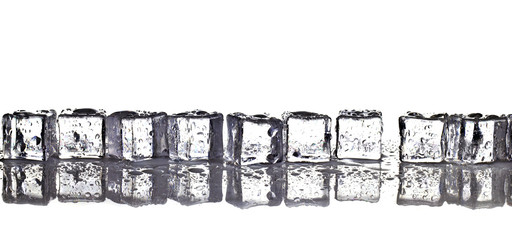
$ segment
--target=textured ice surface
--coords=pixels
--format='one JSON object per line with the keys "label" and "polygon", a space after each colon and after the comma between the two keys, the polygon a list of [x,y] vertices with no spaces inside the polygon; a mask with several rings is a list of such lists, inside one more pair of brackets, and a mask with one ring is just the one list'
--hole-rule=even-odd
{"label": "textured ice surface", "polygon": [[218,202],[222,201],[222,174],[223,170],[220,165],[215,164],[210,166],[205,163],[198,163],[196,164],[174,164],[170,166],[170,177],[169,181],[170,187],[170,191],[169,198],[183,205],[191,205],[212,202]]}
{"label": "textured ice surface", "polygon": [[151,204],[163,204],[167,202],[168,188],[168,164],[162,164],[156,165],[152,163],[146,163],[142,164],[110,164],[108,168],[107,183],[107,198],[117,203],[121,203],[136,207]]}
{"label": "textured ice surface", "polygon": [[253,115],[251,116],[240,113],[235,113],[227,115],[228,134],[229,132],[227,152],[228,158],[240,165],[247,165],[263,163],[274,163],[282,161],[283,157],[282,147],[283,135],[283,124],[281,120],[264,115]]}
{"label": "textured ice surface", "polygon": [[441,206],[444,201],[443,187],[444,179],[444,165],[430,164],[432,165],[424,164],[416,164],[402,163],[400,166],[401,177],[400,175],[400,184],[398,192],[398,198],[397,203],[400,205],[420,205]]}
{"label": "textured ice surface", "polygon": [[171,115],[168,117],[169,121],[168,131],[169,137],[169,155],[171,159],[176,159],[189,161],[192,160],[218,160],[222,158],[223,154],[223,115],[215,112],[209,113],[204,111],[196,110],[194,111]]}
{"label": "textured ice surface", "polygon": [[462,118],[460,153],[460,160],[464,163],[476,163],[493,162],[497,160],[507,160],[506,145],[507,121],[505,117],[489,116],[483,116],[480,114],[471,114]]}
{"label": "textured ice surface", "polygon": [[3,191],[2,195],[4,202],[9,203],[23,204],[44,205],[48,204],[50,199],[49,190],[46,179],[46,176],[44,164],[40,163],[34,163],[15,161],[4,162],[3,177],[4,181]]}
{"label": "textured ice surface", "polygon": [[370,159],[377,160],[381,158],[381,141],[383,128],[382,121],[382,112],[365,110],[366,111],[345,110],[340,112],[339,116],[337,118],[336,128],[337,134],[336,157],[341,158]]}
{"label": "textured ice surface", "polygon": [[285,202],[286,206],[303,206],[307,205],[316,206],[329,206],[329,185],[330,176],[329,171],[331,166],[322,164],[295,164],[287,164],[286,174],[285,197]]}
{"label": "textured ice surface", "polygon": [[227,186],[226,201],[240,208],[246,208],[263,205],[272,206],[277,206],[281,204],[283,196],[282,194],[284,181],[283,174],[283,169],[281,165],[270,165],[266,166],[251,166],[233,167],[227,170]]}
{"label": "textured ice surface", "polygon": [[154,157],[160,157],[167,156],[168,152],[166,133],[166,113],[154,113],[138,111],[134,112],[125,111],[114,113],[107,117],[106,122],[106,151],[108,156],[133,161],[145,160]]}
{"label": "textured ice surface", "polygon": [[56,135],[56,113],[52,110],[47,111],[38,111],[34,113],[23,111],[18,111],[11,114],[7,114],[3,116],[3,136],[5,140],[3,142],[4,154],[4,158],[9,159],[45,160],[56,153],[56,146],[57,142]]}
{"label": "textured ice surface", "polygon": [[441,162],[443,159],[443,152],[444,148],[442,139],[445,123],[447,116],[446,114],[438,114],[430,116],[426,116],[416,113],[408,113],[408,115],[399,118],[400,134],[401,138],[400,155],[400,159],[405,162]]}
{"label": "textured ice surface", "polygon": [[349,163],[341,163],[336,165],[336,169],[339,173],[336,174],[335,195],[336,200],[341,201],[357,201],[378,202],[380,197],[381,177],[381,173],[380,162],[351,162]]}
{"label": "textured ice surface", "polygon": [[79,109],[75,110],[64,110],[58,118],[59,136],[59,157],[64,159],[71,158],[98,158],[104,156],[104,129],[105,115],[103,110],[98,111],[90,109]]}
{"label": "textured ice surface", "polygon": [[293,112],[284,114],[285,122],[285,137],[286,157],[288,162],[325,162],[330,160],[330,156],[331,150],[330,146],[331,134],[331,120],[329,116],[308,112]]}
{"label": "textured ice surface", "polygon": [[56,180],[57,184],[57,196],[60,202],[101,202],[105,200],[105,173],[103,165],[99,162],[91,161],[81,161],[72,160],[68,161],[62,161],[58,163]]}

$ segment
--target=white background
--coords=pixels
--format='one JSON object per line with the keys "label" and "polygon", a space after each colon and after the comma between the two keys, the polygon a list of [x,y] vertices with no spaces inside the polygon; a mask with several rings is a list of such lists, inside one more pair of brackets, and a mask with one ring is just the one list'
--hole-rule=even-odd
{"label": "white background", "polygon": [[[334,115],[341,109],[378,109],[384,112],[386,135],[393,137],[397,131],[397,117],[409,110],[424,112],[457,112],[512,113],[509,102],[512,56],[512,5],[511,1],[434,0],[426,1],[396,0],[320,1],[284,0],[234,1],[217,0],[159,1],[0,1],[0,75],[2,98],[0,110],[10,112],[19,109],[56,109],[82,107],[103,108],[109,111],[132,109],[178,112],[199,108],[227,113],[237,111],[249,113],[267,112],[276,115],[288,110],[309,110]],[[459,239],[506,236],[502,233],[508,230],[511,207],[475,211],[453,206],[437,208],[333,202],[329,208],[273,208],[263,207],[239,210],[224,203],[186,207],[173,203],[136,209],[116,204],[60,204],[53,201],[48,208],[0,204],[0,224],[2,238],[11,237],[101,239],[105,236],[147,239],[155,237],[170,239],[195,238],[270,239],[278,236],[287,239],[303,238],[307,239],[385,237],[434,239],[449,236]]]}

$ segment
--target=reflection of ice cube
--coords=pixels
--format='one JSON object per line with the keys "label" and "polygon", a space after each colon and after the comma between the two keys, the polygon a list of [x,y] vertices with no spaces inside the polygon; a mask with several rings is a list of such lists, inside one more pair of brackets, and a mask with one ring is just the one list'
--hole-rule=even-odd
{"label": "reflection of ice cube", "polygon": [[362,163],[358,163],[340,164],[336,165],[337,172],[336,177],[335,194],[335,198],[340,201],[357,201],[378,202],[380,197],[380,185],[381,187],[380,178],[381,172],[380,167],[380,163]]}
{"label": "reflection of ice cube", "polygon": [[377,111],[340,111],[340,114],[337,119],[336,129],[337,133],[336,158],[371,159],[377,160],[381,158],[381,141],[383,128],[382,123],[382,114]]}
{"label": "reflection of ice cube", "polygon": [[8,161],[4,163],[3,176],[4,187],[2,195],[4,202],[8,203],[44,205],[48,204],[50,200],[47,178],[49,173],[45,173],[45,165],[42,163],[31,163],[15,161]]}
{"label": "reflection of ice cube", "polygon": [[170,115],[168,118],[168,129],[170,154],[170,158],[189,161],[192,160],[217,160],[223,157],[223,137],[222,133],[223,127],[223,115],[215,112],[209,113],[204,111],[196,110],[194,111]]}
{"label": "reflection of ice cube", "polygon": [[442,162],[442,138],[445,124],[446,114],[439,114],[430,116],[426,116],[416,113],[408,113],[408,115],[400,117],[399,120],[401,141],[400,152],[400,159],[405,162]]}
{"label": "reflection of ice cube", "polygon": [[103,110],[98,111],[90,109],[79,109],[75,110],[66,110],[62,112],[58,119],[59,135],[59,158],[99,158],[104,156],[104,126],[105,114]]}
{"label": "reflection of ice cube", "polygon": [[106,151],[109,156],[134,161],[144,160],[154,157],[163,157],[168,155],[168,149],[166,135],[166,113],[154,113],[137,111],[137,112],[124,111],[114,113],[107,117],[106,122],[107,131],[106,138]]}
{"label": "reflection of ice cube", "polygon": [[227,154],[229,159],[240,165],[247,165],[263,163],[274,163],[282,161],[283,157],[282,151],[283,125],[281,120],[264,115],[253,115],[251,116],[240,113],[234,113],[227,116],[228,134],[229,132],[228,141]]}
{"label": "reflection of ice cube", "polygon": [[489,208],[501,206],[505,203],[504,183],[505,183],[502,169],[499,167],[481,165],[477,166],[459,166],[461,177],[456,180],[459,180],[460,192],[459,196],[460,200],[459,204],[473,209],[478,208]]}
{"label": "reflection of ice cube", "polygon": [[170,166],[170,177],[169,181],[170,185],[170,198],[184,205],[190,205],[211,202],[218,202],[222,201],[222,169],[220,165],[213,165],[209,166],[203,162],[198,164],[178,164]]}
{"label": "reflection of ice cube", "polygon": [[56,115],[55,111],[51,110],[49,111],[40,111],[33,113],[22,111],[18,111],[12,114],[8,114],[4,115],[3,120],[5,140],[3,143],[5,151],[5,158],[10,159],[18,159],[45,160],[56,153],[56,146],[57,142],[56,137]]}
{"label": "reflection of ice cube", "polygon": [[402,163],[400,166],[400,183],[398,193],[398,198],[397,203],[400,205],[422,205],[439,206],[443,204],[444,200],[444,192],[442,188],[444,179],[444,165],[412,164]]}
{"label": "reflection of ice cube", "polygon": [[331,132],[331,120],[329,116],[307,112],[293,112],[284,114],[286,131],[285,135],[286,157],[288,162],[322,162],[329,161],[331,150],[330,146]]}
{"label": "reflection of ice cube", "polygon": [[286,170],[285,204],[288,206],[300,206],[304,205],[325,206],[329,206],[329,171],[330,167],[326,165],[295,164],[288,164]]}
{"label": "reflection of ice cube", "polygon": [[283,185],[282,170],[281,166],[259,166],[257,167],[244,167],[228,169],[228,181],[226,201],[240,208],[247,208],[261,205],[276,206],[280,205],[282,198],[282,191]]}
{"label": "reflection of ice cube", "polygon": [[58,163],[57,176],[57,195],[60,202],[100,202],[105,200],[105,175],[101,163],[88,161],[62,161]]}

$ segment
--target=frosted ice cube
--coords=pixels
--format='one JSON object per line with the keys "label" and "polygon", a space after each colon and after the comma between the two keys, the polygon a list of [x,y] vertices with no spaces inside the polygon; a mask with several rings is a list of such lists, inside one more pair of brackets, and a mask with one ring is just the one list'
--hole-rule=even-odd
{"label": "frosted ice cube", "polygon": [[69,110],[69,109],[62,112],[58,119],[59,135],[59,157],[64,159],[73,158],[100,158],[104,156],[104,130],[105,114],[103,110],[98,111],[91,109],[85,109]]}
{"label": "frosted ice cube", "polygon": [[287,164],[286,171],[285,200],[286,206],[305,206],[309,205],[314,206],[329,206],[329,186],[330,176],[329,172],[330,166],[318,164],[296,164]]}
{"label": "frosted ice cube", "polygon": [[4,164],[3,174],[4,186],[2,195],[4,202],[8,203],[42,205],[46,205],[50,202],[49,186],[47,180],[49,172],[45,171],[45,165],[42,163],[31,163],[16,161],[6,161]]}
{"label": "frosted ice cube", "polygon": [[202,163],[197,164],[178,164],[170,166],[170,177],[169,181],[170,187],[170,191],[169,198],[183,205],[191,205],[212,202],[218,202],[222,201],[222,173],[223,171],[220,165],[209,165]]}
{"label": "frosted ice cube", "polygon": [[72,161],[60,161],[57,166],[57,175],[56,179],[57,183],[57,196],[60,202],[101,202],[105,200],[105,173],[104,168],[101,163],[92,161],[78,161],[74,160]]}
{"label": "frosted ice cube", "polygon": [[234,167],[227,170],[228,185],[227,188],[226,201],[240,208],[247,208],[264,205],[271,206],[276,206],[280,205],[282,201],[283,183],[283,172],[281,166],[268,165],[266,166],[250,166]]}
{"label": "frosted ice cube", "polygon": [[342,110],[337,118],[336,128],[337,134],[336,157],[341,158],[368,159],[372,159],[377,160],[381,158],[381,143],[383,127],[382,124],[382,116],[381,112],[367,110],[363,111],[347,110]]}
{"label": "frosted ice cube", "polygon": [[444,165],[439,164],[416,164],[402,163],[400,166],[400,180],[397,203],[399,205],[418,205],[441,206],[444,202],[444,192],[443,185],[445,174],[444,169]]}
{"label": "frosted ice cube", "polygon": [[331,134],[331,118],[325,115],[308,112],[293,112],[284,114],[285,124],[285,137],[286,157],[288,162],[325,162],[330,160],[330,156],[331,150],[330,146]]}
{"label": "frosted ice cube", "polygon": [[480,114],[471,114],[462,118],[460,152],[460,160],[464,163],[476,163],[493,162],[499,160],[504,160],[508,159],[506,151],[507,118],[503,117],[500,117],[492,115],[487,116],[483,116]]}
{"label": "frosted ice cube", "polygon": [[342,163],[336,165],[337,174],[336,172],[335,198],[339,201],[357,201],[378,202],[380,198],[380,189],[381,185],[380,181],[381,171],[379,162],[366,163],[358,162],[353,162],[349,163]]}
{"label": "frosted ice cube", "polygon": [[168,118],[169,123],[168,127],[169,143],[169,155],[171,159],[175,159],[188,161],[195,160],[220,160],[223,156],[223,115],[215,112],[209,113],[204,111],[196,110],[194,111],[170,115]]}
{"label": "frosted ice cube", "polygon": [[12,114],[7,114],[3,116],[3,120],[4,132],[3,136],[6,141],[3,141],[4,149],[4,158],[9,159],[19,159],[38,160],[43,161],[55,154],[57,149],[56,126],[56,114],[54,110],[47,111],[43,110],[32,113],[24,111],[17,111]]}
{"label": "frosted ice cube", "polygon": [[263,164],[269,163],[271,164],[282,161],[283,157],[283,124],[281,120],[264,115],[247,115],[240,113],[234,113],[227,116],[228,133],[229,133],[227,152],[228,158],[240,165]]}
{"label": "frosted ice cube", "polygon": [[167,157],[168,151],[166,130],[167,126],[165,113],[155,113],[139,111],[136,112],[126,111],[114,113],[107,117],[106,122],[107,133],[106,136],[106,149],[107,155],[111,157],[133,161],[137,161],[149,159],[155,157]]}
{"label": "frosted ice cube", "polygon": [[446,114],[437,114],[429,116],[424,116],[418,113],[409,112],[407,116],[403,116],[399,118],[400,134],[401,138],[400,157],[401,161],[406,162],[441,162],[443,159],[443,152],[444,148],[442,139],[445,123],[447,116]]}

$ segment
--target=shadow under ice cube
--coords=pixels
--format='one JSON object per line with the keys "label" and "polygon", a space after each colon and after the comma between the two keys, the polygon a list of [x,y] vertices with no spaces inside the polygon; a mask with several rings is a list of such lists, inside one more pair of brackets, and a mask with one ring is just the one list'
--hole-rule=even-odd
{"label": "shadow under ice cube", "polygon": [[57,184],[57,196],[60,202],[101,202],[105,200],[105,193],[106,189],[105,184],[105,173],[103,165],[99,162],[91,161],[80,161],[73,160],[69,161],[60,161],[57,166],[57,176],[56,180]]}
{"label": "shadow under ice cube", "polygon": [[341,201],[363,201],[375,203],[379,201],[380,197],[380,193],[381,181],[380,183],[381,170],[379,162],[366,163],[358,162],[348,163],[337,164],[336,167],[337,172],[336,175],[335,196],[336,200]]}
{"label": "shadow under ice cube", "polygon": [[381,141],[383,128],[382,121],[382,112],[365,110],[366,111],[349,111],[345,110],[340,112],[339,116],[337,117],[336,130],[337,134],[336,157],[339,158],[367,159],[377,160],[381,158]]}
{"label": "shadow under ice cube", "polygon": [[176,164],[170,166],[170,180],[169,178],[170,189],[169,198],[183,205],[191,205],[212,202],[218,202],[222,201],[222,178],[223,170],[220,165],[215,164],[209,165],[205,163],[200,163],[196,164]]}
{"label": "shadow under ice cube", "polygon": [[3,134],[4,158],[11,159],[45,160],[53,155],[57,152],[56,121],[56,113],[52,110],[47,111],[38,111],[34,113],[23,111],[18,111],[11,114],[7,114],[3,116]]}
{"label": "shadow under ice cube", "polygon": [[331,134],[331,120],[328,116],[320,114],[308,112],[292,112],[284,114],[285,122],[285,137],[286,157],[288,162],[326,162],[330,160],[330,156],[331,150],[330,146]]}
{"label": "shadow under ice cube", "polygon": [[211,113],[198,110],[175,114],[168,116],[169,154],[171,159],[190,161],[195,160],[208,160],[213,161],[222,159],[223,155],[223,115],[215,112]]}
{"label": "shadow under ice cube", "polygon": [[166,157],[168,153],[166,129],[166,113],[137,112],[125,111],[114,113],[107,117],[106,122],[107,133],[106,136],[106,147],[107,155],[115,158],[136,161],[148,159],[155,157]]}
{"label": "shadow under ice cube", "polygon": [[266,166],[249,166],[235,167],[227,170],[228,185],[227,186],[226,201],[231,204],[240,208],[247,208],[264,205],[271,206],[276,206],[280,205],[282,201],[283,185],[284,180],[283,177],[282,166],[268,165]]}
{"label": "shadow under ice cube", "polygon": [[45,167],[44,163],[39,163],[21,162],[18,160],[14,161],[4,161],[3,178],[3,191],[2,195],[4,202],[9,203],[39,205],[46,205],[49,203],[50,199],[48,179],[49,171]]}
{"label": "shadow under ice cube", "polygon": [[104,156],[104,149],[105,115],[104,111],[98,111],[91,109],[78,109],[76,110],[66,110],[62,112],[58,119],[59,135],[59,157],[64,159],[75,158],[100,158]]}
{"label": "shadow under ice cube", "polygon": [[399,117],[400,135],[401,139],[400,152],[400,160],[404,162],[441,162],[443,159],[443,152],[444,148],[443,143],[443,134],[445,123],[447,116],[446,114],[438,114],[430,116],[424,116],[418,113],[410,113],[406,116]]}
{"label": "shadow under ice cube", "polygon": [[283,135],[283,124],[281,120],[264,115],[253,115],[251,116],[240,113],[234,113],[227,116],[228,133],[229,133],[227,152],[229,159],[240,165],[263,164],[271,164],[282,161],[283,157],[282,147]]}
{"label": "shadow under ice cube", "polygon": [[319,164],[288,164],[286,168],[285,202],[286,206],[322,206],[324,207],[329,205],[329,196],[330,166]]}
{"label": "shadow under ice cube", "polygon": [[438,164],[418,164],[402,163],[400,166],[400,180],[397,203],[399,205],[417,205],[440,206],[444,203],[444,190],[443,188],[445,179],[444,165]]}

